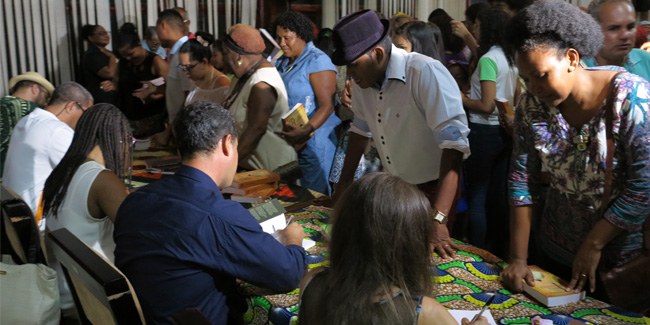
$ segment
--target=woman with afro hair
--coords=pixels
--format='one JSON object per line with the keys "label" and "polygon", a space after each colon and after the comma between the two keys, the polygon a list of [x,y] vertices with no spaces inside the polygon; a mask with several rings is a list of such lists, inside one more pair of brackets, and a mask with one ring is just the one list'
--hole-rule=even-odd
{"label": "woman with afro hair", "polygon": [[[528,91],[518,103],[515,116],[513,153],[509,181],[509,193],[512,206],[510,264],[502,273],[503,284],[516,291],[522,291],[523,280],[530,285],[535,282],[527,264],[529,235],[533,222],[532,213],[539,191],[536,181],[542,169],[550,173],[550,182],[543,213],[535,223],[536,236],[540,257],[537,263],[548,270],[569,280],[568,289],[581,290],[588,287],[597,297],[606,298],[596,272],[623,265],[643,252],[642,228],[650,211],[650,149],[650,115],[648,109],[650,83],[617,67],[582,68],[579,61],[583,56],[594,56],[602,45],[603,37],[599,25],[589,16],[575,6],[560,0],[538,0],[515,15],[510,22],[505,37],[509,42],[507,50],[509,56],[516,64]],[[611,132],[614,140],[611,195],[604,197],[607,145],[606,116],[610,91],[614,96],[611,103],[613,115]]]}

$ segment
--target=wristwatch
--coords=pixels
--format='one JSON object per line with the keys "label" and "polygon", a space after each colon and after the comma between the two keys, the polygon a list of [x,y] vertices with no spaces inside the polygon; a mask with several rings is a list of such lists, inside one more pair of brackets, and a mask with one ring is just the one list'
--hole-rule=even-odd
{"label": "wristwatch", "polygon": [[448,220],[447,215],[437,210],[434,210],[435,213],[434,214],[433,219],[439,223],[442,224],[446,224]]}

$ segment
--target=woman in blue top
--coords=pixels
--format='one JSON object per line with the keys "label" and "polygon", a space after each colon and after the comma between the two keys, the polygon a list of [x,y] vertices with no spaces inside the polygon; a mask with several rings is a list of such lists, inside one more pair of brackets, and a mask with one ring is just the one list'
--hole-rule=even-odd
{"label": "woman in blue top", "polygon": [[277,62],[276,66],[284,81],[288,94],[288,103],[290,108],[299,103],[303,103],[310,121],[301,128],[293,128],[287,125],[281,135],[298,150],[299,162],[302,174],[301,185],[326,194],[330,194],[331,188],[328,179],[334,156],[337,142],[335,129],[341,122],[334,112],[334,95],[336,91],[336,68],[326,54],[314,46],[312,41],[313,29],[311,21],[305,16],[296,12],[288,11],[279,16],[275,23],[277,40],[284,53],[283,57]]}

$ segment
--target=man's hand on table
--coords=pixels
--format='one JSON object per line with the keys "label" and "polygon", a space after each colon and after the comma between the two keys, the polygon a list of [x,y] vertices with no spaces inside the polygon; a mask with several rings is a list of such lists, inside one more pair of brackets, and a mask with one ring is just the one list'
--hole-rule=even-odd
{"label": "man's hand on table", "polygon": [[534,286],[534,278],[525,260],[513,260],[501,273],[501,280],[506,288],[512,291],[519,292],[523,291],[523,280],[530,286]]}
{"label": "man's hand on table", "polygon": [[289,245],[293,245],[302,246],[302,241],[306,234],[304,231],[303,227],[295,222],[291,222],[282,230],[278,231],[279,237],[279,241],[286,246]]}
{"label": "man's hand on table", "polygon": [[445,259],[447,258],[456,256],[455,251],[458,247],[452,242],[446,225],[442,224],[438,222],[434,221],[434,233],[430,243],[433,249],[440,257]]}

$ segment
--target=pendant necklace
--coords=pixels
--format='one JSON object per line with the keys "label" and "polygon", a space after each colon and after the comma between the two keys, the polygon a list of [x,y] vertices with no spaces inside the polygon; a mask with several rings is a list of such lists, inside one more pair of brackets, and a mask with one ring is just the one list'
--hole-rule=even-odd
{"label": "pendant necklace", "polygon": [[585,127],[580,128],[580,133],[573,138],[573,142],[576,146],[577,150],[581,152],[585,151],[587,149],[587,145],[589,142],[589,136]]}

